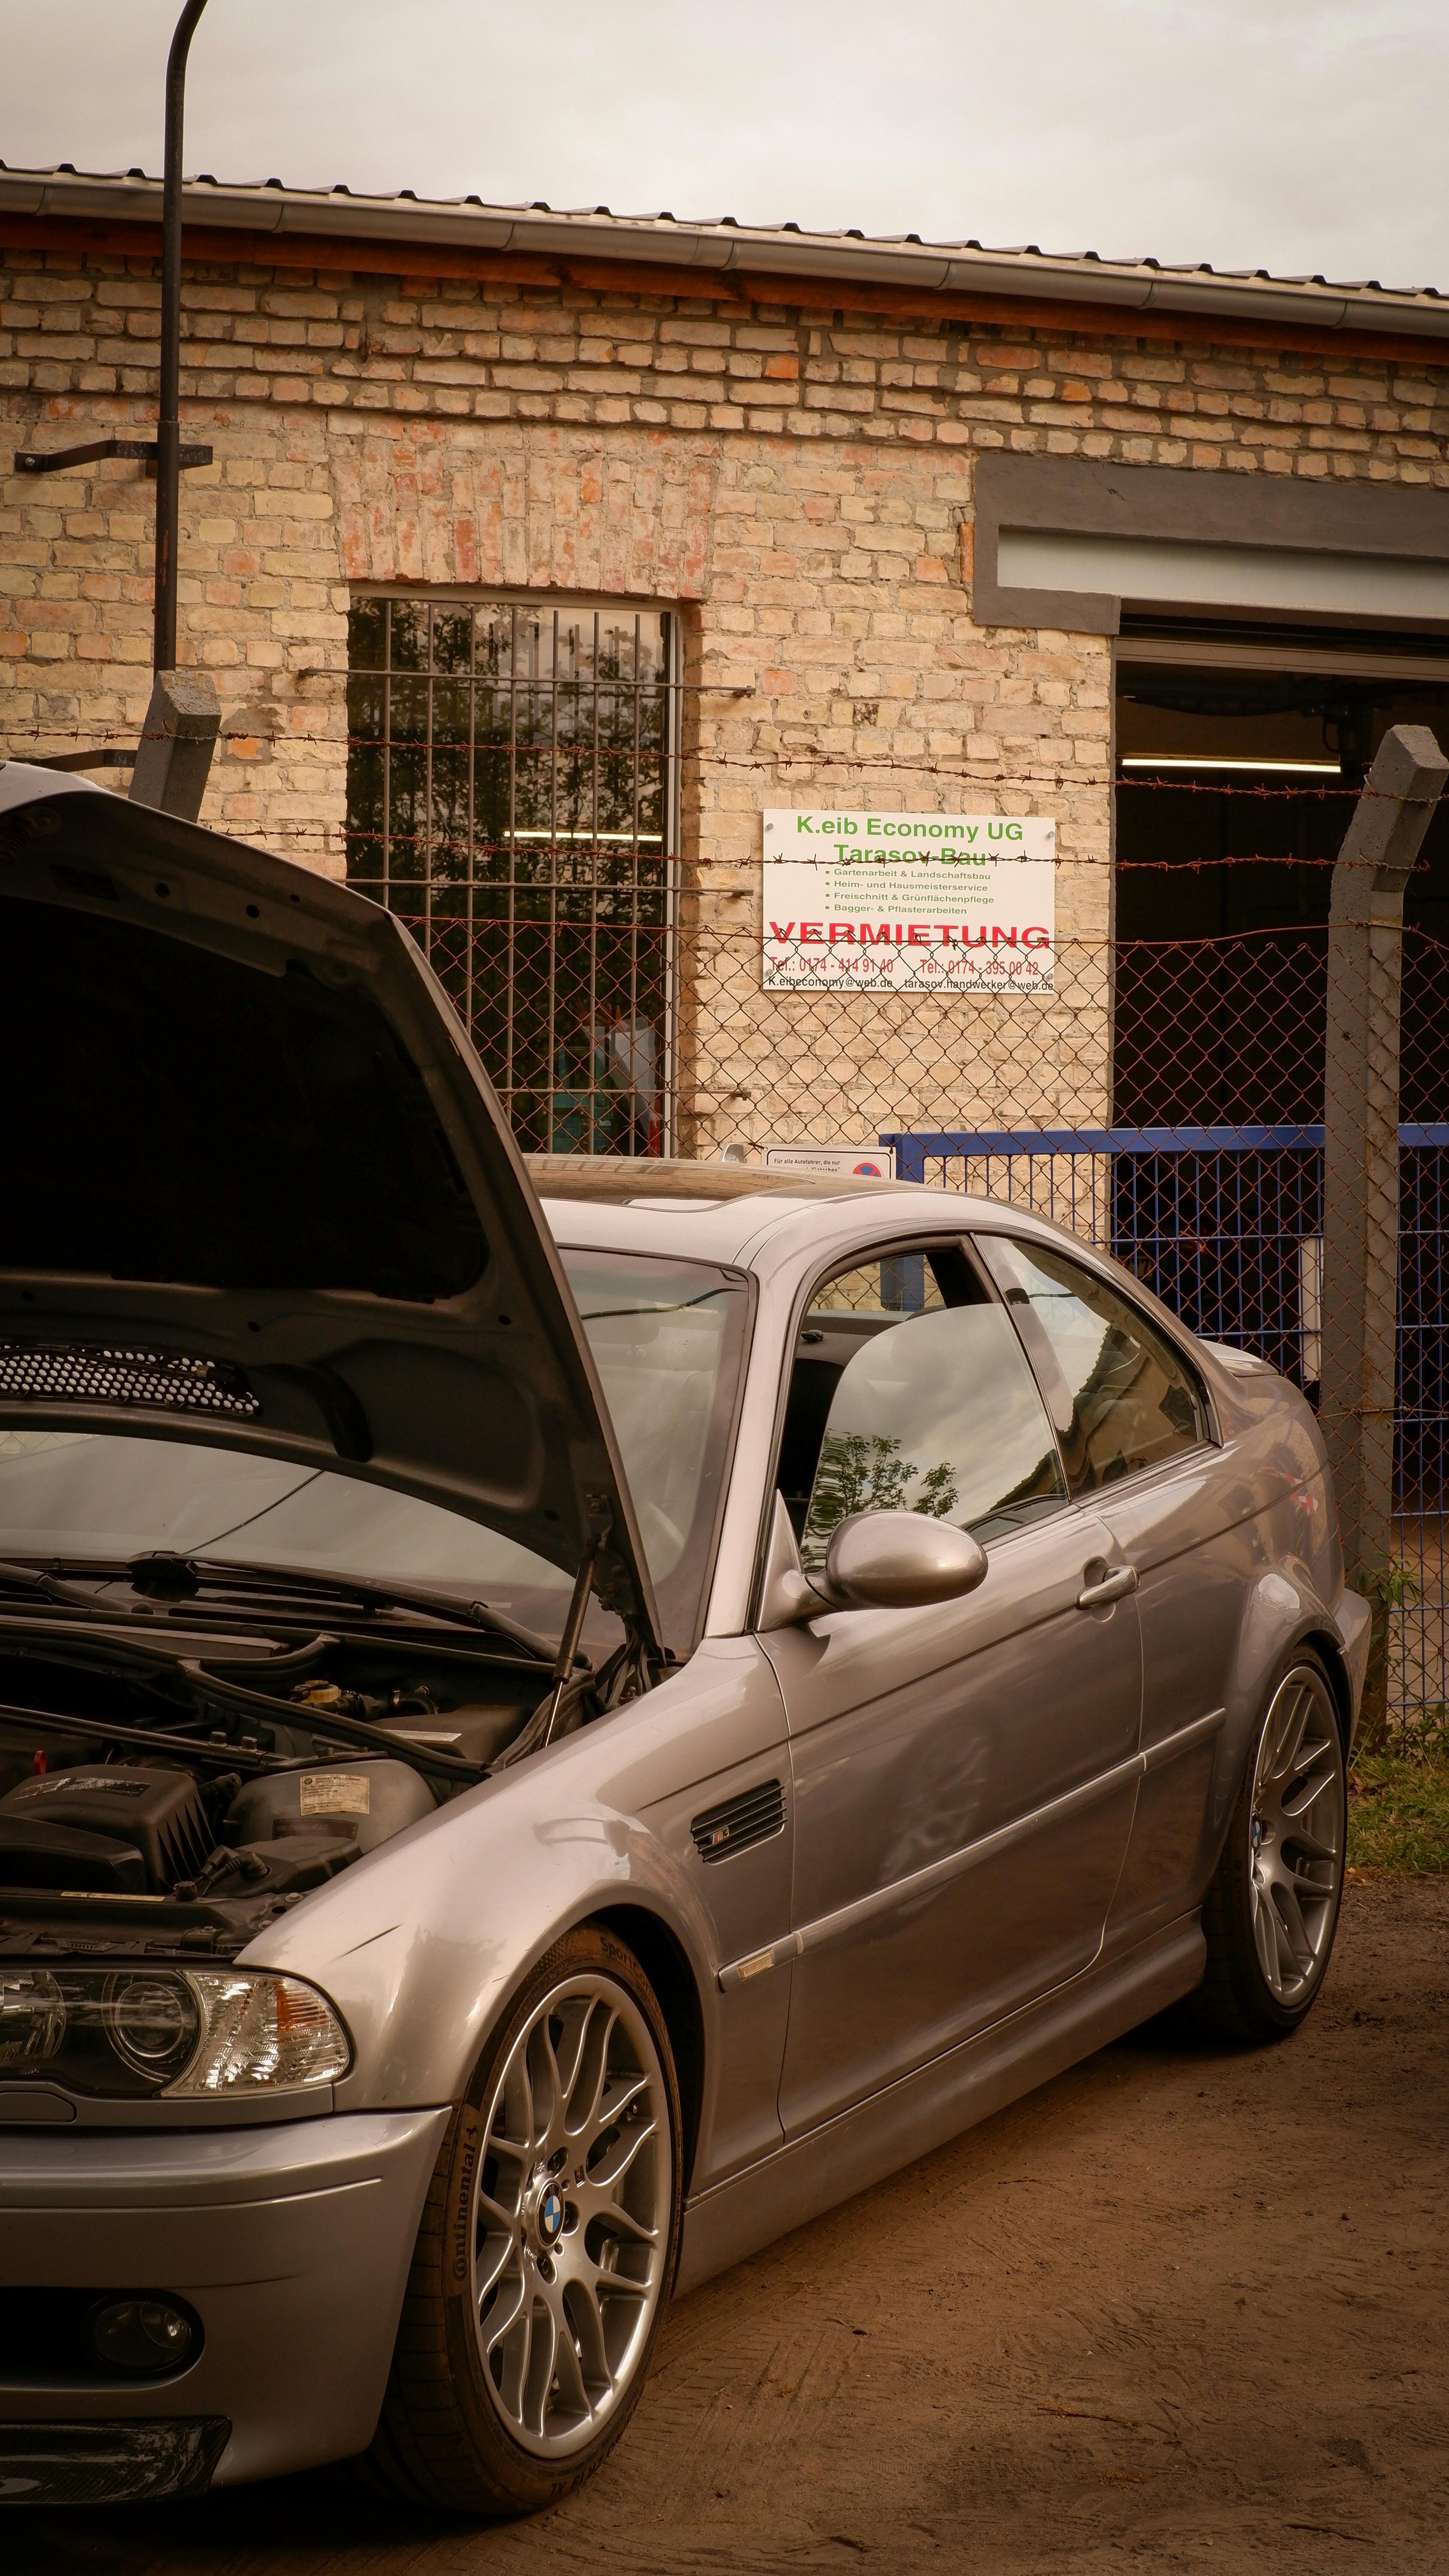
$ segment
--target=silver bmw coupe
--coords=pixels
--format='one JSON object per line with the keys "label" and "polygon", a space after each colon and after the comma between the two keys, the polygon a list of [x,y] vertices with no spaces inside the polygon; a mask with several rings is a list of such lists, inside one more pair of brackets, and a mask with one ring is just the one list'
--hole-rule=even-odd
{"label": "silver bmw coupe", "polygon": [[1294,2031],[1322,1983],[1344,1880],[1345,1782],[1370,1618],[1344,1577],[1323,1447],[1302,1397],[1252,1356],[1202,1345],[1124,1272],[1023,1210],[940,1192],[693,1163],[522,1161],[447,996],[394,918],[321,877],[62,777],[0,767],[0,1050],[5,1068],[0,1379],[0,2496],[27,2503],[170,2496],[340,2460],[392,2495],[486,2515],[546,2506],[596,2467],[630,2418],[667,2299],[881,2178],[1182,1997],[1213,2032],[1264,2042]]}

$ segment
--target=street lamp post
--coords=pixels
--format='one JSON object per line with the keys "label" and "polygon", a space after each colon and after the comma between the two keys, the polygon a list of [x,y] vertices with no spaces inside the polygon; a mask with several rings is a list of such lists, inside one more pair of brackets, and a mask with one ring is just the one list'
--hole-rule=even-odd
{"label": "street lamp post", "polygon": [[[172,38],[166,74],[159,406],[157,423],[153,673],[152,693],[132,773],[130,800],[195,820],[200,813],[219,727],[221,706],[209,672],[177,670],[177,568],[180,472],[183,464],[179,415],[182,224],[182,168],[185,80],[190,43],[207,0],[187,0]],[[210,460],[210,448],[186,452],[186,461]]]}
{"label": "street lamp post", "polygon": [[158,674],[176,668],[177,612],[176,566],[179,524],[180,437],[179,405],[182,220],[182,170],[185,82],[189,47],[207,0],[187,0],[172,38],[166,74],[163,188],[163,221],[159,410],[157,433],[153,670]]}
{"label": "street lamp post", "polygon": [[13,459],[16,474],[50,475],[116,457],[156,466],[156,501],[153,656],[153,688],[140,742],[134,755],[113,748],[62,757],[49,764],[69,768],[133,764],[129,800],[196,820],[203,797],[221,718],[217,690],[208,672],[176,670],[179,477],[184,467],[211,464],[210,445],[181,446],[179,414],[182,175],[185,76],[191,40],[207,0],[187,0],[171,41],[166,77],[163,194],[163,241],[158,422],[155,442],[113,436],[68,448],[19,451]]}

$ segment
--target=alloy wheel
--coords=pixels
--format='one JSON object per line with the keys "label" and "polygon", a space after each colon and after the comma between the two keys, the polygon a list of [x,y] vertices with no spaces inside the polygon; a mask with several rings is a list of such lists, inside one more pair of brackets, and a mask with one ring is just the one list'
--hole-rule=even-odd
{"label": "alloy wheel", "polygon": [[538,2006],[507,2056],[489,2104],[472,2206],[472,2297],[485,2383],[512,2437],[535,2455],[561,2458],[591,2442],[617,2407],[644,2351],[664,2285],[672,2186],[670,2125],[663,2072],[648,2023],[627,1990],[600,1972],[567,1978]]}
{"label": "alloy wheel", "polygon": [[1326,1966],[1342,1887],[1346,1830],[1344,1771],[1336,1713],[1324,1682],[1310,1667],[1298,1666],[1285,1676],[1271,1703],[1260,1740],[1250,1805],[1252,1937],[1264,1979],[1276,2002],[1291,2009],[1303,2004]]}

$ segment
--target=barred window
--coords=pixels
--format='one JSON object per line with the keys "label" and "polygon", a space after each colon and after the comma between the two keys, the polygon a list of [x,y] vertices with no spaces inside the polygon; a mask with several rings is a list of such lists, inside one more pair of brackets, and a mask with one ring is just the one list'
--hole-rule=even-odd
{"label": "barred window", "polygon": [[673,622],[663,613],[581,603],[550,606],[459,597],[355,595],[349,621],[348,882],[394,910],[419,940],[468,1027],[526,1150],[659,1155],[669,1141],[673,675]]}

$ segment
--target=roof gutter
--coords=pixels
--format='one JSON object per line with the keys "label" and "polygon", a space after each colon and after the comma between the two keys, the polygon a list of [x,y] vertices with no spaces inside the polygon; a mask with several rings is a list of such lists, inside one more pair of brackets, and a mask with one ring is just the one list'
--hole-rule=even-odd
{"label": "roof gutter", "polygon": [[[275,183],[241,187],[194,179],[183,190],[183,221],[207,229],[474,250],[554,259],[626,261],[692,272],[767,274],[899,287],[926,293],[986,295],[1210,318],[1222,317],[1316,329],[1449,340],[1449,298],[1431,290],[1411,293],[1164,268],[1154,264],[1052,256],[773,229],[519,209],[283,188]],[[144,177],[0,171],[0,213],[77,220],[161,224],[162,183]]]}

